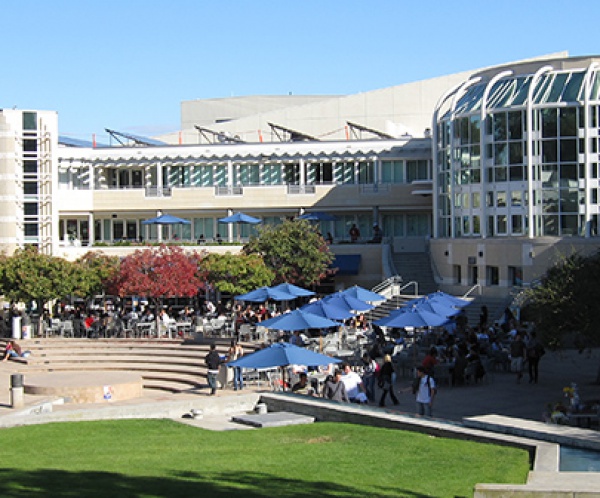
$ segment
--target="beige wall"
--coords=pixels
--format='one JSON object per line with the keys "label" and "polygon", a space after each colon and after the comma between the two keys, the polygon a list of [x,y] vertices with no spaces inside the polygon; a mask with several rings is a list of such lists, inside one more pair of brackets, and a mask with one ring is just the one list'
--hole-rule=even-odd
{"label": "beige wall", "polygon": [[[576,253],[587,255],[597,252],[600,247],[600,242],[596,239],[567,238],[563,239],[552,238],[529,239],[525,238],[505,239],[431,239],[430,250],[436,278],[442,289],[460,294],[465,292],[475,284],[470,279],[469,267],[477,266],[478,270],[478,281],[483,287],[482,292],[487,295],[499,297],[506,296],[509,289],[513,287],[508,266],[522,267],[524,285],[529,285],[542,277],[550,266],[564,258]],[[496,266],[499,270],[499,286],[486,286],[486,270],[487,266]],[[456,282],[454,265],[461,265],[461,283]]]}

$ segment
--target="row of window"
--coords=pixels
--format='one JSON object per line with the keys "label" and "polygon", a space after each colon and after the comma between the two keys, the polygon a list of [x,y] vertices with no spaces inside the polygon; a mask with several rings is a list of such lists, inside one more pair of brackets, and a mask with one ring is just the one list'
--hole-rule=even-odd
{"label": "row of window", "polygon": [[[170,226],[142,225],[141,220],[113,219],[99,219],[94,221],[94,240],[99,242],[103,241],[126,240],[136,241],[143,240],[157,240],[160,230],[162,240],[178,239],[192,241],[202,238],[208,240],[227,237],[229,225],[220,223],[212,216],[202,218],[190,218],[191,224]],[[383,214],[381,222],[384,235],[392,237],[428,237],[431,233],[431,216],[427,213],[411,213],[409,214]],[[355,224],[360,232],[359,240],[366,241],[373,237],[373,217],[369,214],[360,214],[356,215],[339,215],[335,221],[319,223],[319,228],[322,234],[331,233],[336,241],[346,241],[350,239],[349,230]],[[59,235],[61,239],[77,239],[85,243],[89,242],[89,223],[87,219],[62,219],[59,225]],[[246,224],[232,225],[234,238],[246,238],[257,233],[256,226]],[[282,223],[283,217],[270,216],[262,218],[262,223],[268,225],[277,225]]]}
{"label": "row of window", "polygon": [[[205,165],[181,166],[165,165],[162,170],[162,185],[172,187],[207,187],[231,185],[300,185],[300,164],[294,162],[288,164],[249,164],[235,165],[231,182],[228,177],[228,167],[224,165]],[[379,183],[409,183],[413,181],[431,179],[429,160],[383,160],[377,173],[375,162],[364,162],[312,163],[305,165],[305,184],[372,184],[376,182],[376,172]],[[97,169],[96,188],[104,184],[114,188],[143,188],[149,185],[157,186],[157,167],[152,167],[147,170],[143,168],[115,168]],[[59,183],[62,188],[77,189],[89,189],[90,175],[87,167],[59,169]]]}

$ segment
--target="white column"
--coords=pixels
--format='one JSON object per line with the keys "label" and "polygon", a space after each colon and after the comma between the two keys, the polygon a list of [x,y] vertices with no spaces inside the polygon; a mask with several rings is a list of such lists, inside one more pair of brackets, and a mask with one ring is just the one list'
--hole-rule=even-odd
{"label": "white column", "polygon": [[590,98],[591,86],[595,72],[598,67],[598,63],[591,63],[587,71],[584,84],[584,138],[585,148],[584,157],[585,207],[585,238],[590,238],[592,234],[591,231],[592,214],[591,191],[591,181],[590,168],[592,160],[592,155],[590,152],[590,136],[589,132],[590,128]]}
{"label": "white column", "polygon": [[536,217],[534,211],[533,193],[534,191],[533,185],[534,177],[533,144],[533,95],[536,86],[541,76],[545,73],[553,69],[549,64],[539,69],[533,76],[529,87],[526,106],[527,114],[526,118],[527,124],[527,143],[528,197],[528,211],[527,216],[529,221],[528,234],[528,238],[534,238],[534,221],[539,223],[539,213]]}
{"label": "white column", "polygon": [[[496,82],[504,77],[511,76],[513,72],[509,70],[501,72],[492,78],[488,83],[481,99],[480,120],[480,162],[482,170],[481,173],[481,216],[480,225],[482,238],[486,238],[488,230],[487,215],[487,200],[486,196],[487,192],[485,179],[486,165],[486,140],[487,136],[486,132],[487,108],[487,100],[492,89]],[[509,191],[508,195],[511,196]]]}

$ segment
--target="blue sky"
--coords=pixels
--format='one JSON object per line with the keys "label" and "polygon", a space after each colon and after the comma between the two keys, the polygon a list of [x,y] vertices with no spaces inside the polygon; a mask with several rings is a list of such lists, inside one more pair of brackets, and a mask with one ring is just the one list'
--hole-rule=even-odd
{"label": "blue sky", "polygon": [[60,133],[83,139],[105,136],[104,127],[150,136],[179,129],[181,102],[185,100],[261,94],[350,94],[565,50],[573,56],[600,53],[597,24],[600,13],[599,0],[568,2],[553,0],[490,1],[486,0],[420,1],[386,0],[222,1],[186,0],[4,0],[1,11],[3,48],[0,52],[0,108],[57,110]]}

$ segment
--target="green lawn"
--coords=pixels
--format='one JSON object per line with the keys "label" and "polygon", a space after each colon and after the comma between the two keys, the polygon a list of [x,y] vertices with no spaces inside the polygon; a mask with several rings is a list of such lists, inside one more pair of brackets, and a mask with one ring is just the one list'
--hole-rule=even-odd
{"label": "green lawn", "polygon": [[214,432],[199,429],[167,420],[124,420],[92,422],[61,423],[5,429],[1,431],[3,442],[0,461],[0,497],[68,496],[79,497],[246,497],[374,497],[378,496],[437,497],[472,496],[474,484],[482,482],[505,483],[524,483],[529,468],[527,452],[512,448],[432,437],[417,433],[346,424],[323,423],[257,430]]}

